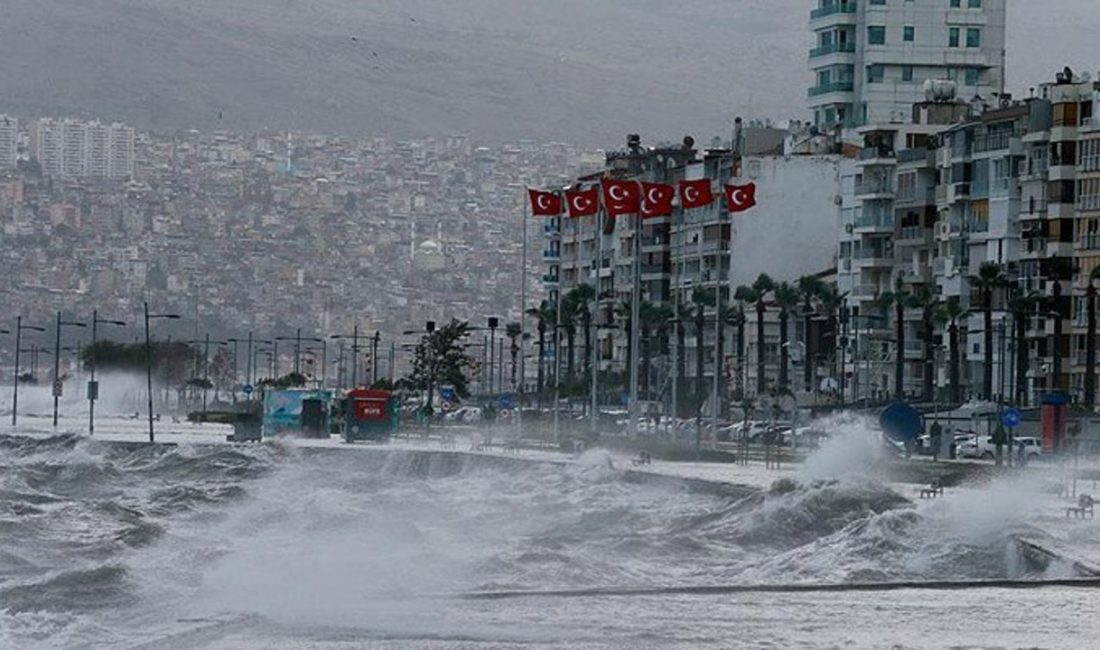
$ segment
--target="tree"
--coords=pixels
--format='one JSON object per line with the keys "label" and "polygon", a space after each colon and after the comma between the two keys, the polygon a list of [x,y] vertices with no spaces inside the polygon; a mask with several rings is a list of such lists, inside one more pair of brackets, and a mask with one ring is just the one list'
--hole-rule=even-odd
{"label": "tree", "polygon": [[920,309],[922,313],[922,325],[923,357],[924,367],[922,389],[922,402],[933,402],[934,395],[935,354],[934,337],[934,316],[942,303],[927,284],[918,287],[913,293],[910,299],[910,305],[915,308]]}
{"label": "tree", "polygon": [[571,310],[580,321],[584,334],[584,360],[582,366],[586,376],[590,374],[592,354],[592,324],[593,316],[590,305],[597,297],[595,288],[587,284],[580,284],[569,292],[565,298],[565,302],[570,305]]}
{"label": "tree", "polygon": [[[824,285],[818,296],[818,307],[825,316],[826,320],[825,332],[832,337],[831,345],[825,346],[823,351],[828,350],[832,352],[830,360],[836,373],[835,365],[838,358],[843,358],[843,352],[841,343],[840,322],[840,314],[848,293],[841,294],[835,285]],[[838,373],[840,380],[840,386],[843,387],[844,373],[841,369]]]}
{"label": "tree", "polygon": [[615,307],[615,313],[618,320],[622,323],[626,341],[625,380],[628,386],[633,360],[633,338],[632,334],[633,318],[633,311],[632,304],[629,300],[625,300]]}
{"label": "tree", "polygon": [[[660,305],[648,302],[642,302],[640,306],[641,347],[640,352],[642,387],[640,393],[646,399],[652,399],[650,388],[651,361],[653,356],[663,354],[666,347],[663,343],[664,333],[673,314],[672,309],[666,305]],[[650,333],[655,329],[657,333],[657,350],[652,346],[653,338]]]}
{"label": "tree", "polygon": [[1013,318],[1014,325],[1016,354],[1015,373],[1015,401],[1018,406],[1025,406],[1028,401],[1027,378],[1029,370],[1029,358],[1026,339],[1027,321],[1043,301],[1037,292],[1023,293],[1018,289],[1008,303],[1008,309]]}
{"label": "tree", "polygon": [[[779,388],[783,391],[789,390],[789,321],[790,311],[798,306],[802,297],[798,289],[785,281],[775,287],[774,293],[775,301],[780,310],[780,357]],[[809,366],[809,362],[807,358],[804,362]],[[808,357],[808,347],[805,351]]]}
{"label": "tree", "polygon": [[525,314],[536,319],[537,323],[538,343],[537,391],[540,395],[545,387],[545,346],[547,330],[556,327],[556,308],[548,301],[543,301],[538,308],[529,308]]}
{"label": "tree", "polygon": [[991,262],[986,262],[981,264],[977,275],[969,278],[970,285],[980,294],[983,313],[983,344],[984,350],[983,373],[983,397],[989,401],[993,398],[993,325],[992,312],[995,292],[1008,286],[1008,278],[1001,265]]}
{"label": "tree", "polygon": [[233,389],[236,380],[231,356],[228,350],[223,349],[219,349],[210,363],[208,374],[215,391],[215,402],[219,399],[221,392],[226,389]]}
{"label": "tree", "polygon": [[744,388],[741,382],[745,360],[745,327],[747,320],[744,310],[744,306],[740,302],[723,309],[723,321],[733,326],[736,330],[737,344],[736,350],[737,368],[737,378],[734,383],[739,388],[735,399],[744,400]]}
{"label": "tree", "polygon": [[948,369],[949,401],[956,404],[962,402],[960,374],[959,320],[968,314],[967,309],[963,306],[959,297],[953,295],[937,306],[934,317],[937,322],[947,326],[949,346],[949,365]]}
{"label": "tree", "polygon": [[766,313],[766,299],[768,294],[774,290],[776,284],[767,274],[761,274],[751,286],[744,286],[738,287],[735,293],[735,299],[754,304],[756,312],[757,348],[756,394],[760,395],[766,393],[766,380],[765,371],[766,349],[764,331],[764,321]]}
{"label": "tree", "polygon": [[905,288],[899,277],[895,284],[894,291],[883,293],[879,298],[878,302],[884,309],[888,309],[892,304],[895,310],[895,328],[896,332],[895,341],[896,345],[895,358],[894,397],[898,401],[904,399],[905,326],[904,311],[911,302],[911,295]]}
{"label": "tree", "polygon": [[827,285],[818,276],[808,275],[801,277],[798,281],[797,288],[803,304],[803,339],[806,361],[803,368],[803,382],[806,391],[813,391],[814,367],[813,360],[818,357],[820,345],[811,338],[814,310],[814,303],[821,298],[826,291]]}
{"label": "tree", "polygon": [[419,390],[426,390],[428,397],[427,405],[429,412],[436,388],[443,385],[452,386],[457,397],[464,398],[469,396],[467,372],[474,364],[474,359],[468,355],[463,340],[470,332],[469,323],[453,320],[432,332],[423,336],[415,348],[411,374],[408,376],[409,384]]}
{"label": "tree", "polygon": [[[576,327],[578,318],[578,305],[569,293],[562,297],[560,320],[560,327],[566,339],[566,380],[572,380],[575,373],[575,344],[577,331]],[[556,341],[560,342],[562,334],[558,334]],[[556,345],[556,349],[561,346]]]}

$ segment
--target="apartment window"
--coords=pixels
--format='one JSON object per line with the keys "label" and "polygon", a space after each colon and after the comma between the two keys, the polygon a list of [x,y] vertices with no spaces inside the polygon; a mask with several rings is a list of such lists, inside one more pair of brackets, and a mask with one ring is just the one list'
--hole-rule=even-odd
{"label": "apartment window", "polygon": [[960,8],[961,6],[961,0],[950,0],[950,7],[953,8]]}
{"label": "apartment window", "polygon": [[902,67],[902,80],[906,82],[911,82],[914,78],[914,70],[913,66],[906,65]]}
{"label": "apartment window", "polygon": [[913,42],[915,39],[915,26],[903,26],[903,42]]}
{"label": "apartment window", "polygon": [[967,31],[966,43],[968,48],[981,48],[981,32],[980,28],[968,28]]}
{"label": "apartment window", "polygon": [[949,30],[949,47],[960,47],[960,29],[957,27],[950,27]]}
{"label": "apartment window", "polygon": [[884,26],[868,26],[868,43],[871,45],[884,45],[886,42],[886,30]]}
{"label": "apartment window", "polygon": [[870,5],[884,5],[886,4],[886,0],[870,0]]}
{"label": "apartment window", "polygon": [[1078,114],[1079,104],[1075,103],[1062,103],[1053,105],[1053,126],[1078,126]]}
{"label": "apartment window", "polygon": [[881,83],[884,79],[884,66],[880,64],[874,64],[867,67],[867,83]]}
{"label": "apartment window", "polygon": [[968,7],[972,9],[980,9],[982,6],[982,0],[968,0]]}
{"label": "apartment window", "polygon": [[980,69],[971,67],[972,68],[966,68],[965,73],[965,84],[969,86],[974,86],[978,85],[980,78]]}

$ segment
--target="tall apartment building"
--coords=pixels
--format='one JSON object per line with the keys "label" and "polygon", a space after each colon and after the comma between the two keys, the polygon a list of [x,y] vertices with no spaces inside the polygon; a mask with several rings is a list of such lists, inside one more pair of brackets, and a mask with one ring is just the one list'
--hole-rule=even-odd
{"label": "tall apartment building", "polygon": [[[724,306],[730,306],[737,286],[751,284],[759,273],[767,273],[777,281],[793,282],[803,275],[819,274],[835,266],[833,237],[837,227],[835,201],[839,154],[784,155],[784,131],[745,129],[745,145],[738,176],[733,178],[734,158],[729,149],[695,150],[689,141],[684,146],[649,149],[638,146],[606,155],[605,171],[578,180],[578,186],[587,188],[607,177],[673,184],[682,180],[710,179],[716,201],[709,206],[685,211],[677,203],[672,216],[642,220],[624,216],[602,230],[595,219],[551,219],[545,222],[544,283],[550,303],[583,283],[597,289],[599,300],[592,342],[599,355],[601,373],[626,372],[630,338],[622,327],[627,320],[623,307],[630,302],[633,290],[635,237],[640,237],[640,280],[643,302],[665,309],[666,316],[679,316],[685,323],[678,354],[672,355],[676,335],[666,322],[647,322],[653,342],[642,351],[641,389],[647,397],[668,401],[675,364],[690,382],[702,362],[702,376],[713,382],[717,334],[712,303],[704,307],[705,326],[701,338],[695,325],[697,307],[692,298],[698,288],[718,293]],[[773,385],[779,373],[780,335],[776,315],[768,310],[765,341],[755,341],[755,314],[749,307],[746,341],[740,369],[736,363],[734,326],[725,326],[721,344],[727,397],[743,384],[752,395],[757,389],[755,373],[743,371],[763,355],[766,365],[766,381]],[[725,184],[751,182],[757,183],[757,207],[731,218],[722,198]],[[801,341],[802,318],[790,318],[789,340]],[[583,347],[575,344],[573,367],[584,366]],[[800,375],[791,361],[790,370],[792,387]],[[574,336],[583,341],[583,330]],[[681,392],[683,406],[689,399]]]}
{"label": "tall apartment building", "polygon": [[31,133],[32,154],[47,175],[67,178],[126,179],[132,175],[134,164],[134,145],[135,133],[133,128],[117,123],[107,125],[96,121],[86,122],[70,119],[58,120],[43,118],[34,123]]}
{"label": "tall apartment building", "polygon": [[[935,301],[957,298],[971,313],[960,320],[963,395],[990,395],[1021,404],[1033,404],[1046,392],[1065,391],[1077,402],[1084,398],[1088,277],[1100,261],[1100,130],[1094,117],[1100,109],[1100,85],[1066,71],[1053,83],[1039,85],[1037,94],[1022,101],[1003,100],[992,107],[973,105],[945,97],[915,105],[911,124],[860,128],[865,143],[858,160],[845,165],[838,260],[840,289],[847,292],[851,336],[847,374],[856,397],[883,397],[893,394],[898,325],[889,294],[914,295],[926,286]],[[930,323],[922,309],[904,310],[903,391],[907,397],[942,395],[948,380],[945,360],[949,354],[945,323]],[[971,280],[988,261],[1004,269],[1010,286],[994,294],[990,385],[986,385],[987,339],[982,315],[983,301]]]}
{"label": "tall apartment building", "polygon": [[19,135],[18,122],[16,118],[2,114],[0,114],[0,168],[9,167],[15,167],[17,160],[17,152]]}
{"label": "tall apartment building", "polygon": [[929,79],[951,79],[959,85],[960,95],[968,99],[978,95],[988,100],[1003,92],[1006,13],[1006,0],[820,0],[811,12],[810,24],[816,43],[809,56],[815,84],[808,90],[809,104],[818,127],[848,126],[908,121],[909,107],[923,99],[923,83]]}

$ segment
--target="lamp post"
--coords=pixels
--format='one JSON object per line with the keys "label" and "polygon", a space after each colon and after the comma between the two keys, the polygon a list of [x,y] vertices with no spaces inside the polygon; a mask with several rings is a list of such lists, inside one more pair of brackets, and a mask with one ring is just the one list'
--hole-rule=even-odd
{"label": "lamp post", "polygon": [[372,355],[371,359],[372,363],[372,385],[377,383],[378,379],[378,350],[381,338],[381,333],[377,329],[372,339]]}
{"label": "lamp post", "polygon": [[154,426],[153,403],[152,376],[152,352],[150,332],[150,321],[162,319],[165,320],[179,320],[180,316],[176,314],[150,314],[148,303],[143,303],[144,311],[145,346],[147,385],[147,396],[149,435],[149,443],[155,442]]}
{"label": "lamp post", "polygon": [[351,351],[352,361],[351,381],[350,384],[352,388],[358,387],[359,381],[358,374],[359,328],[358,324],[354,326],[353,334],[349,335],[333,335],[329,338],[333,340],[348,339],[352,339],[352,347]]}
{"label": "lamp post", "polygon": [[58,425],[59,417],[59,401],[62,391],[62,382],[60,378],[61,331],[63,326],[85,328],[86,324],[81,322],[71,321],[63,321],[61,311],[56,312],[53,384],[52,388],[53,400],[52,427],[56,429]]}
{"label": "lamp post", "polygon": [[98,311],[94,309],[92,318],[91,347],[89,353],[90,377],[87,386],[87,396],[89,403],[89,436],[94,435],[94,423],[95,403],[98,398],[98,384],[96,380],[96,357],[97,333],[98,325],[102,324],[118,326],[126,326],[125,322],[117,320],[101,319],[98,315]]}
{"label": "lamp post", "polygon": [[496,317],[488,317],[488,328],[490,331],[490,345],[488,349],[488,385],[489,389],[488,393],[491,395],[494,391],[494,367],[496,355],[495,334],[496,330],[499,326],[499,319]]}
{"label": "lamp post", "polygon": [[16,427],[17,421],[18,390],[19,386],[19,369],[20,357],[21,337],[23,331],[34,331],[42,333],[46,332],[45,328],[36,326],[23,324],[21,316],[17,316],[15,329],[14,332],[16,337],[15,348],[14,382],[13,391],[12,422],[12,427]]}

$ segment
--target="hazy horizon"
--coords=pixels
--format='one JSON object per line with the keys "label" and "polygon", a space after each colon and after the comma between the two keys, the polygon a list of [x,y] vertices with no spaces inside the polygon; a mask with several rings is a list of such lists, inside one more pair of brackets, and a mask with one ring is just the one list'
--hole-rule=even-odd
{"label": "hazy horizon", "polygon": [[[679,141],[686,132],[702,139],[725,133],[734,114],[749,118],[808,119],[804,92],[810,80],[805,58],[812,39],[806,22],[811,0],[772,2],[761,0],[699,0],[693,3],[626,0],[562,0],[552,6],[531,0],[466,0],[460,4],[433,0],[380,0],[366,5],[345,0],[198,0],[186,3],[163,0],[15,0],[0,23],[0,86],[6,90],[0,112],[30,115],[68,115],[125,121],[143,129],[166,131],[191,128],[253,131],[268,129],[396,137],[465,133],[485,142],[526,139],[618,145],[626,132],[641,132],[646,141]],[[1089,37],[1098,22],[1089,0],[1057,0],[1057,8],[1009,0],[1008,86],[1019,97],[1066,65],[1085,71],[1100,67],[1090,56]],[[1031,31],[1060,34],[1056,41],[1026,39]]]}

